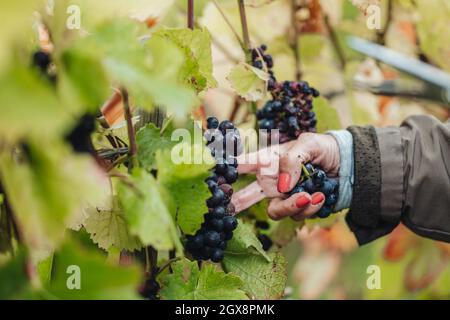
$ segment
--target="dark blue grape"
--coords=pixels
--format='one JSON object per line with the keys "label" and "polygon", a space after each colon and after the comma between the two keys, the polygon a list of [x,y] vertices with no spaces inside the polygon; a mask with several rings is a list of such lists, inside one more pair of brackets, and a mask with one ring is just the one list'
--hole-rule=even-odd
{"label": "dark blue grape", "polygon": [[230,184],[234,183],[237,179],[238,178],[238,174],[237,169],[231,166],[228,166],[227,170],[224,175],[225,178],[228,183]]}
{"label": "dark blue grape", "polygon": [[214,248],[211,254],[211,261],[217,263],[223,260],[224,254],[223,250],[222,250],[218,248]]}
{"label": "dark blue grape", "polygon": [[207,120],[207,128],[210,129],[217,129],[219,125],[219,122],[217,118],[215,117],[209,117]]}
{"label": "dark blue grape", "polygon": [[220,241],[220,236],[218,232],[214,231],[207,231],[204,236],[204,241],[206,245],[213,247],[217,246],[221,240]]}
{"label": "dark blue grape", "polygon": [[338,197],[337,196],[335,193],[333,193],[331,194],[326,197],[325,204],[326,206],[333,207],[337,202]]}
{"label": "dark blue grape", "polygon": [[233,216],[227,216],[223,218],[224,226],[224,230],[228,231],[232,231],[235,230],[238,224],[237,219]]}
{"label": "dark blue grape", "polygon": [[224,223],[222,219],[213,219],[209,221],[207,227],[208,225],[208,228],[218,232],[220,232],[222,231],[224,227]]}
{"label": "dark blue grape", "polygon": [[326,218],[332,213],[332,209],[331,208],[327,206],[323,206],[316,215],[321,218]]}
{"label": "dark blue grape", "polygon": [[302,182],[302,186],[306,191],[306,192],[310,193],[310,194],[315,192],[315,185],[312,179],[307,179],[303,184]]}
{"label": "dark blue grape", "polygon": [[320,191],[327,197],[333,193],[333,186],[330,182],[330,180],[325,180],[323,183]]}
{"label": "dark blue grape", "polygon": [[226,213],[226,211],[225,207],[221,206],[216,206],[212,211],[212,217],[215,219],[222,219]]}

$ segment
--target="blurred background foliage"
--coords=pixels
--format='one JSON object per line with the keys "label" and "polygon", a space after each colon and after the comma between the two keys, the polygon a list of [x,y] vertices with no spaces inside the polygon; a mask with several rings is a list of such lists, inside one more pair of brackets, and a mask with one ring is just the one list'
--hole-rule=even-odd
{"label": "blurred background foliage", "polygon": [[[152,111],[155,104],[163,104],[182,121],[195,105],[203,104],[193,115],[212,115],[233,120],[243,129],[253,126],[252,104],[237,95],[230,82],[229,76],[232,69],[245,58],[236,34],[241,35],[239,12],[235,0],[195,0],[196,25],[210,32],[198,31],[196,47],[182,41],[187,36],[168,32],[162,26],[183,29],[186,25],[186,0],[117,1],[115,6],[104,0],[91,1],[83,0],[74,1],[82,7],[82,32],[65,30],[66,8],[72,1],[56,1],[51,19],[41,10],[44,0],[0,2],[0,87],[0,147],[27,139],[34,161],[29,164],[20,162],[21,154],[15,155],[21,165],[13,165],[11,158],[0,153],[2,181],[8,189],[17,191],[14,203],[26,215],[16,217],[23,222],[18,237],[28,244],[29,255],[21,249],[12,257],[9,249],[18,247],[16,240],[0,232],[0,298],[137,298],[135,285],[140,281],[139,268],[116,250],[114,245],[131,250],[141,245],[139,241],[152,243],[153,237],[133,238],[148,221],[135,221],[136,234],[130,235],[124,229],[124,217],[116,210],[117,198],[108,213],[116,234],[97,234],[102,226],[94,217],[81,229],[80,201],[111,201],[103,192],[110,187],[89,158],[73,155],[58,138],[74,124],[74,118],[98,106],[108,98],[110,82],[123,81],[139,104]],[[265,43],[274,59],[277,79],[292,80],[299,76],[320,91],[323,97],[316,102],[320,131],[356,124],[382,126],[400,124],[403,119],[414,114],[431,114],[444,121],[450,117],[449,111],[437,104],[416,100],[377,96],[353,89],[352,80],[376,81],[404,78],[396,70],[354,52],[346,44],[347,35],[356,35],[381,44],[450,72],[450,2],[445,0],[247,0],[247,15],[251,44],[255,46]],[[342,215],[324,222],[310,221],[299,231],[293,221],[272,222],[268,232],[283,249],[288,261],[286,299],[450,299],[450,245],[420,238],[401,225],[389,236],[359,248]],[[51,48],[61,69],[56,96],[36,74],[26,70],[32,53],[38,46]],[[86,281],[90,295],[64,295],[65,271],[59,267],[66,261],[74,261],[96,274]],[[381,267],[381,290],[368,290],[366,283],[368,266],[373,264]],[[373,31],[366,26],[371,4],[381,8],[381,28]],[[149,29],[154,35],[146,48],[151,52],[151,59],[135,41],[135,36],[144,34]],[[170,191],[179,192],[175,182],[184,168],[160,178]],[[263,201],[244,214],[266,220],[266,205]],[[212,43],[212,65],[195,55],[206,50],[201,44]],[[178,239],[171,234],[173,227],[168,224],[164,248],[179,246]],[[52,248],[63,238],[77,240],[65,242],[59,249],[57,259],[53,261]],[[134,176],[139,185],[153,187],[152,177]],[[143,164],[151,169],[164,162],[164,152],[151,162]],[[35,21],[43,21],[52,32],[52,39],[47,41],[41,24]],[[1,230],[11,230],[10,221],[0,214]],[[146,141],[156,128],[149,128],[137,141]],[[184,227],[191,232],[200,221],[187,221]],[[137,26],[121,20],[125,16],[143,22]],[[159,207],[168,195],[156,190]],[[126,140],[124,127],[112,130]],[[59,229],[61,223],[65,223],[78,232]],[[204,177],[187,176],[181,178],[201,181]],[[190,55],[190,65],[182,65],[186,55]],[[92,240],[107,251],[99,252]],[[25,95],[18,89],[24,85],[28,88]],[[126,271],[115,263],[119,258]],[[239,283],[233,289],[240,296]],[[32,105],[40,105],[39,111],[33,110]],[[105,143],[98,137],[97,146]],[[94,34],[86,41],[85,34]],[[195,81],[186,76],[194,74]],[[172,81],[175,74],[179,81]]]}

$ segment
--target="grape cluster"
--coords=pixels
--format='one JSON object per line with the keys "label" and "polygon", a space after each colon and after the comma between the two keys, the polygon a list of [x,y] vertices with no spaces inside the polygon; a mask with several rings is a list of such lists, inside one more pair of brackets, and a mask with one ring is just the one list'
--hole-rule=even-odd
{"label": "grape cluster", "polygon": [[204,216],[205,221],[195,235],[187,237],[186,248],[196,260],[210,260],[214,262],[220,262],[223,258],[227,243],[233,236],[233,232],[236,228],[238,223],[236,218],[234,217],[235,209],[231,202],[231,198],[233,191],[231,184],[235,182],[238,177],[236,156],[242,152],[242,146],[239,132],[232,122],[228,121],[219,122],[214,116],[207,119],[207,130],[205,136],[212,155],[215,158],[216,164],[211,174],[206,180],[211,196],[206,202],[209,211]]}
{"label": "grape cluster", "polygon": [[272,69],[274,64],[273,63],[273,57],[270,55],[266,53],[267,47],[267,46],[263,44],[260,47],[252,49],[251,53],[252,57],[252,63],[253,67],[263,70],[265,69],[268,72],[270,77],[268,81],[268,86],[269,90],[271,90],[275,88],[276,80]]}
{"label": "grape cluster", "polygon": [[332,179],[328,177],[324,171],[318,167],[315,167],[309,163],[304,166],[304,172],[301,178],[297,184],[289,194],[290,195],[301,192],[306,192],[310,194],[317,192],[322,192],[325,196],[325,203],[316,216],[320,218],[326,218],[333,212],[333,208],[336,204],[338,199],[338,184],[337,180]]}
{"label": "grape cluster", "polygon": [[312,87],[306,82],[302,81],[291,81],[277,82],[273,72],[273,59],[271,55],[266,54],[267,46],[262,44],[259,48],[252,49],[252,62],[253,66],[259,69],[265,70],[269,73],[268,88],[272,96],[272,100],[268,101],[261,110],[257,112],[258,122],[260,129],[270,130],[279,129],[280,133],[280,142],[282,143],[296,138],[303,132],[315,132],[317,121],[315,113],[312,111],[313,107],[313,98],[320,95],[319,91]]}
{"label": "grape cluster", "polygon": [[317,121],[315,112],[313,110],[313,98],[319,96],[319,92],[314,88],[310,87],[307,82],[299,81],[286,81],[279,83],[275,83],[274,87],[271,91],[272,99],[267,102],[262,109],[258,110],[257,115],[260,129],[265,129],[269,131],[274,129],[278,129],[280,133],[280,143],[295,139],[303,132],[316,132],[316,127]]}

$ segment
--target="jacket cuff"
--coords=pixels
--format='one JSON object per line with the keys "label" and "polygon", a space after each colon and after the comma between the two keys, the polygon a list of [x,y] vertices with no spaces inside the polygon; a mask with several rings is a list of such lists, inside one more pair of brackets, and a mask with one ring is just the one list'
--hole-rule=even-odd
{"label": "jacket cuff", "polygon": [[361,227],[372,228],[376,228],[380,220],[381,186],[381,169],[380,154],[377,135],[374,127],[371,126],[363,127],[352,126],[347,129],[353,135],[354,161],[354,180],[353,193],[351,205],[351,209],[346,219],[351,219],[354,224]]}
{"label": "jacket cuff", "polygon": [[381,212],[380,210],[381,219],[388,222],[396,222],[400,221],[401,213],[403,202],[403,174],[404,170],[403,165],[403,154],[400,129],[393,127],[388,127],[386,128],[377,128],[376,131],[380,153],[381,173]]}

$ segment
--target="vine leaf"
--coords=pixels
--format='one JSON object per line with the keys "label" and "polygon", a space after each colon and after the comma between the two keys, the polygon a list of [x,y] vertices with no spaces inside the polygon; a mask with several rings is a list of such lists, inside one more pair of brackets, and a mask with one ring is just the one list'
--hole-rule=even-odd
{"label": "vine leaf", "polygon": [[23,270],[26,263],[26,256],[24,250],[20,250],[16,256],[0,267],[0,299],[4,300],[9,299],[31,299],[31,288],[30,283],[24,271]]}
{"label": "vine leaf", "polygon": [[240,63],[233,68],[228,76],[228,80],[230,81],[232,87],[236,92],[241,97],[248,101],[257,101],[265,97],[267,90],[267,82],[269,79],[269,75],[265,72],[261,70],[251,66],[245,63]]}
{"label": "vine leaf", "polygon": [[449,59],[450,51],[450,46],[448,41],[445,40],[450,38],[450,32],[448,26],[448,18],[450,14],[450,6],[448,2],[442,0],[429,2],[431,1],[418,0],[417,2],[418,12],[420,13],[421,19],[418,20],[417,25],[418,35],[420,39],[420,45],[425,54],[432,58],[439,66],[448,71],[450,71],[450,63]]}
{"label": "vine leaf", "polygon": [[[60,103],[50,85],[41,79],[34,71],[28,67],[16,66],[12,65],[10,70],[0,77],[0,85],[2,89],[0,92],[0,125],[0,135],[5,139],[15,141],[27,137],[38,136],[44,139],[58,135],[62,135],[64,131],[73,123],[69,113],[60,106]],[[40,112],[34,112],[30,111],[30,106],[34,106]]]}
{"label": "vine leaf", "polygon": [[[71,243],[67,243],[58,251],[52,271],[52,281],[47,285],[47,289],[55,298],[62,299],[114,299],[119,299],[123,300],[134,299],[139,299],[136,289],[141,278],[139,267],[135,266],[126,267],[114,265],[106,262],[103,256],[97,252],[84,250],[76,244]],[[69,277],[75,277],[78,269],[80,273],[80,290],[71,290],[67,285],[70,281]],[[68,274],[68,267],[73,266],[79,267]]]}
{"label": "vine leaf", "polygon": [[222,263],[223,267],[226,272],[231,272],[239,276],[243,280],[244,284],[243,288],[252,299],[277,299],[282,298],[287,281],[286,260],[280,251],[268,253],[271,260],[269,263],[264,257],[258,255],[236,254],[226,254]]}
{"label": "vine leaf", "polygon": [[270,263],[271,259],[267,253],[263,250],[262,245],[256,236],[253,229],[251,225],[244,223],[240,220],[237,228],[233,233],[233,237],[228,243],[227,248],[225,253],[232,255],[258,255],[264,257]]}
{"label": "vine leaf", "polygon": [[51,148],[43,148],[37,143],[29,140],[28,145],[29,160],[18,163],[10,154],[3,153],[0,157],[0,176],[21,233],[26,244],[35,249],[50,249],[56,247],[59,241],[64,237],[65,229],[83,208],[93,202],[98,201],[98,197],[108,190],[108,179],[89,156],[71,154],[68,149],[54,141],[50,142]]}
{"label": "vine leaf", "polygon": [[156,250],[167,250],[176,249],[181,253],[181,244],[179,240],[175,224],[165,204],[164,197],[158,184],[151,174],[137,167],[129,178],[129,182],[131,186],[123,182],[118,184],[117,189],[119,202],[124,211],[125,218],[128,223],[130,233],[138,237],[144,246],[152,245]]}
{"label": "vine leaf", "polygon": [[[204,220],[203,215],[207,212],[206,199],[211,195],[204,180],[210,175],[209,170],[213,165],[213,161],[208,149],[200,144],[189,144],[184,142],[176,145],[172,150],[160,150],[157,152],[156,159],[158,170],[158,180],[167,191],[167,195],[170,197],[171,211],[182,231],[186,234],[194,234],[200,227]],[[174,163],[172,157],[179,152],[193,157],[186,158],[184,163]],[[195,158],[199,159],[198,164],[186,162],[192,162]]]}
{"label": "vine leaf", "polygon": [[152,122],[139,130],[136,136],[136,140],[138,148],[138,158],[140,163],[142,167],[148,170],[156,169],[156,151],[161,150],[168,149],[174,146],[178,142],[171,141],[170,136],[171,136],[169,131],[164,131],[161,135],[160,129],[156,127]]}
{"label": "vine leaf", "polygon": [[276,223],[276,224],[270,232],[270,236],[273,242],[279,246],[286,246],[296,235],[298,230],[304,227],[305,221],[297,222],[291,219],[284,219]]}
{"label": "vine leaf", "polygon": [[217,82],[213,76],[212,72],[213,70],[211,50],[211,36],[206,28],[192,30],[187,28],[182,29],[163,29],[158,31],[153,34],[154,37],[162,37],[170,40],[180,48],[184,52],[185,60],[182,68],[180,72],[180,77],[184,82],[189,84],[199,91],[217,86]]}
{"label": "vine leaf", "polygon": [[107,250],[113,246],[118,249],[122,250],[124,249],[130,251],[136,250],[142,247],[138,239],[130,234],[123,212],[118,207],[105,209],[93,207],[87,209],[88,213],[88,217],[84,223],[84,227],[89,234],[94,243],[95,243],[102,249]]}
{"label": "vine leaf", "polygon": [[173,273],[164,275],[161,279],[162,287],[160,293],[161,299],[172,300],[239,300],[248,299],[244,291],[241,290],[243,283],[241,279],[237,276],[232,274],[227,274],[220,270],[216,265],[209,263],[205,263],[200,270],[196,261],[191,261],[184,259],[172,264]]}
{"label": "vine leaf", "polygon": [[314,98],[314,110],[318,118],[317,127],[318,132],[325,132],[329,130],[336,130],[341,128],[342,126],[340,122],[338,113],[334,108],[330,106],[329,101],[322,97]]}

